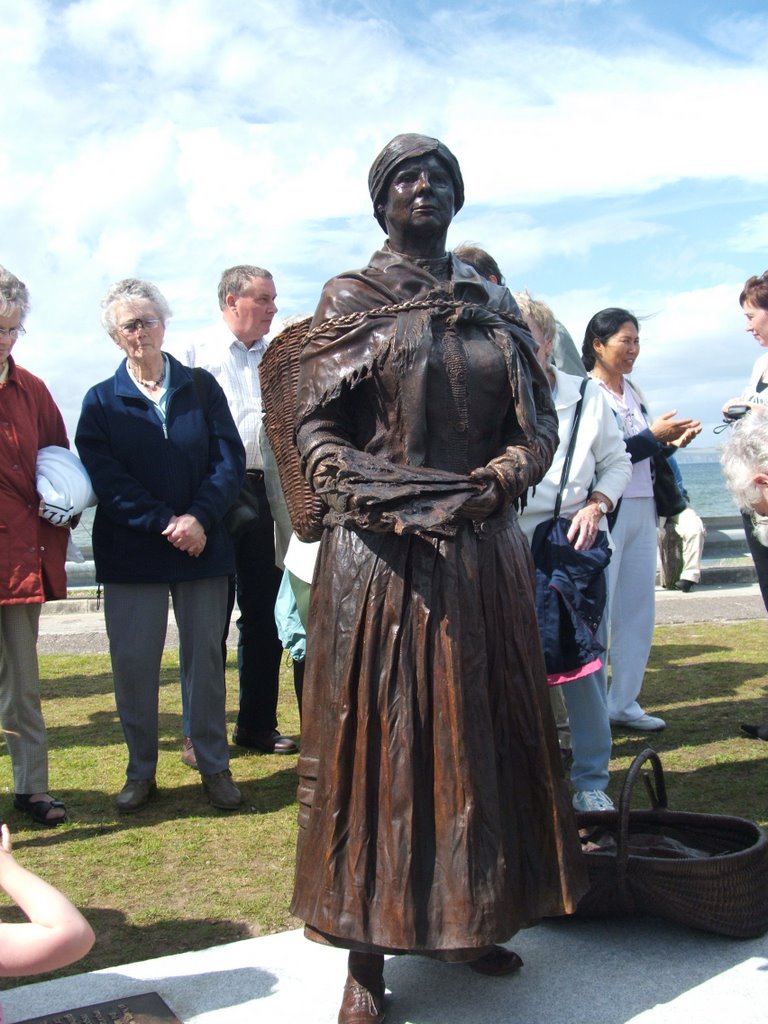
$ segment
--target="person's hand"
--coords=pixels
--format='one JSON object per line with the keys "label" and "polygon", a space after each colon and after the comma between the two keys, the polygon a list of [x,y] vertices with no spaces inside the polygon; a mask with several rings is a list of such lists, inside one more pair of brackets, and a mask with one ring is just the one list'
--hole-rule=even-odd
{"label": "person's hand", "polygon": [[8,854],[12,854],[12,842],[9,828],[7,824],[3,823],[0,827],[0,849]]}
{"label": "person's hand", "polygon": [[496,510],[499,504],[499,495],[497,485],[491,480],[479,495],[470,498],[461,506],[461,515],[475,520],[481,520],[486,518]]}
{"label": "person's hand", "polygon": [[735,397],[724,403],[721,410],[723,416],[728,418],[728,410],[732,405],[747,406],[751,409],[753,407],[753,403],[745,402],[743,398],[739,397]]}
{"label": "person's hand", "polygon": [[39,516],[55,526],[60,527],[70,526],[72,516],[73,506],[65,507],[53,505],[41,499],[39,507]]}
{"label": "person's hand", "polygon": [[[742,418],[747,412],[763,408],[760,404],[745,401],[741,398],[736,398],[730,400],[722,406],[722,411],[723,417],[727,420],[731,421]],[[732,412],[733,408],[735,411],[735,416]]]}
{"label": "person's hand", "polygon": [[594,502],[590,502],[577,511],[573,517],[571,526],[567,534],[567,539],[574,547],[576,551],[588,550],[593,546],[598,535],[599,524],[602,514],[598,505]]}
{"label": "person's hand", "polygon": [[467,499],[461,507],[460,513],[463,517],[475,520],[481,520],[486,518],[498,509],[501,501],[501,493],[498,481],[495,475],[487,475],[493,471],[481,470],[470,474],[470,478],[482,480],[486,484],[482,492]]}
{"label": "person's hand", "polygon": [[163,534],[173,546],[193,557],[199,557],[205,547],[207,540],[206,534],[200,522],[193,516],[188,513],[181,516],[172,516]]}
{"label": "person's hand", "polygon": [[681,447],[689,443],[701,430],[701,422],[690,418],[676,419],[677,410],[673,409],[658,417],[651,425],[650,429],[656,440],[665,445],[671,445],[687,437]]}
{"label": "person's hand", "polygon": [[692,440],[701,433],[701,425],[697,424],[696,426],[688,429],[677,439],[671,442],[672,445],[678,448],[683,448],[690,444]]}

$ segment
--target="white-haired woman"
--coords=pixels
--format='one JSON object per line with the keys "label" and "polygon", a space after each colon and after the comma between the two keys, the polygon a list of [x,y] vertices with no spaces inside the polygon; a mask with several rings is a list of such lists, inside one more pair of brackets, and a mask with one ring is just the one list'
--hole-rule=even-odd
{"label": "white-haired woman", "polygon": [[[753,336],[763,350],[768,349],[768,270],[761,275],[754,275],[747,279],[738,299],[745,317],[745,330]],[[748,384],[740,397],[731,399],[724,404],[722,412],[727,419],[734,419],[730,409],[734,406],[746,406],[751,409],[765,407],[768,402],[768,352],[764,350],[754,363]],[[764,604],[768,611],[768,537],[756,535],[751,514],[742,510],[747,507],[740,505],[747,544],[753,559]]]}
{"label": "white-haired woman", "polygon": [[[721,452],[721,463],[727,486],[749,525],[749,534],[759,548],[768,549],[768,410],[762,403],[753,403],[752,411],[734,426],[732,434]],[[758,725],[742,723],[741,729],[750,737],[768,741],[768,720]]]}
{"label": "white-haired woman", "polygon": [[204,788],[213,806],[229,810],[239,806],[242,795],[231,779],[226,735],[224,670],[220,653],[227,607],[228,578],[234,571],[233,545],[221,520],[239,493],[245,467],[244,450],[222,389],[206,370],[191,371],[162,350],[166,322],[172,313],[156,286],[133,278],[113,284],[102,303],[104,328],[125,356],[114,376],[91,388],[85,397],[76,436],[77,446],[99,500],[92,531],[97,580],[104,585],[104,603],[117,706],[129,753],[126,783],[116,801],[121,812],[138,811],[156,791],[159,672],[167,625],[168,595],[172,596],[187,679],[190,731]]}
{"label": "white-haired woman", "polygon": [[48,791],[48,746],[40,699],[37,651],[38,623],[43,601],[66,598],[65,556],[69,531],[40,518],[35,469],[39,449],[51,445],[69,447],[62,417],[43,381],[16,364],[11,354],[17,339],[25,334],[23,323],[30,305],[27,286],[5,268],[0,266],[0,406],[2,413],[0,456],[0,547],[4,569],[0,577],[0,721],[14,771],[14,806],[40,825],[55,826],[67,820],[65,804],[51,797]]}

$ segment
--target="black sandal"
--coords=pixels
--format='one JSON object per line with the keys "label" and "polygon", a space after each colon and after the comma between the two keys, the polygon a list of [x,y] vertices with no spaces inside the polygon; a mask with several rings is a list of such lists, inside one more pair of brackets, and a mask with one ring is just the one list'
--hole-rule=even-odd
{"label": "black sandal", "polygon": [[[36,823],[49,827],[54,827],[67,821],[66,807],[62,801],[54,799],[32,801],[30,794],[16,794],[14,798],[14,807],[25,813]],[[64,814],[59,817],[49,818],[50,811],[64,809]]]}

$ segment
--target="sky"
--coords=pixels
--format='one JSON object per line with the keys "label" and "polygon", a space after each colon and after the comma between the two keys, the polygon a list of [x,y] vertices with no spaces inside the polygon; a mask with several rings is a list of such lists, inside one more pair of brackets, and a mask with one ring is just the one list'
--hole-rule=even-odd
{"label": "sky", "polygon": [[447,244],[476,241],[494,255],[513,291],[525,289],[549,304],[580,346],[589,317],[606,306],[629,308],[641,318],[641,352],[634,373],[655,414],[674,408],[705,423],[697,448],[714,447],[721,405],[741,392],[760,349],[745,329],[737,297],[746,278],[768,267],[768,175],[763,122],[768,87],[766,3],[630,0],[281,0],[0,0],[0,226],[0,262],[28,284],[33,306],[13,356],[48,383],[73,435],[85,390],[114,372],[121,354],[100,326],[100,301],[112,281],[134,276],[155,282],[174,309],[165,338],[174,344],[208,329],[220,318],[215,291],[223,268],[250,262],[270,269],[276,281],[280,319],[313,311],[323,283],[336,273],[364,265],[383,240],[367,192],[367,170],[382,146],[400,132],[416,131],[439,137],[458,156],[465,182],[466,203],[451,225]]}

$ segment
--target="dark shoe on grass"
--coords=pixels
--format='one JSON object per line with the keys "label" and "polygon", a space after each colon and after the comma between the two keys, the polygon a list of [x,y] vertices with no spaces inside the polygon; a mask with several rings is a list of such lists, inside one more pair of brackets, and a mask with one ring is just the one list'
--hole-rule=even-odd
{"label": "dark shoe on grass", "polygon": [[201,776],[202,783],[212,805],[220,809],[229,810],[237,809],[242,801],[242,794],[233,781],[231,771],[227,770],[220,772]]}
{"label": "dark shoe on grass", "polygon": [[137,780],[128,780],[116,799],[117,808],[122,813],[132,813],[144,806],[157,790],[156,781],[154,777],[149,779]]}
{"label": "dark shoe on grass", "polygon": [[768,723],[766,724],[754,725],[742,723],[740,727],[746,735],[752,738],[768,741]]}
{"label": "dark shoe on grass", "polygon": [[293,754],[298,752],[298,745],[289,737],[282,735],[276,730],[260,733],[250,733],[241,727],[235,726],[232,739],[234,744],[241,747],[257,750],[263,753],[274,754]]}

